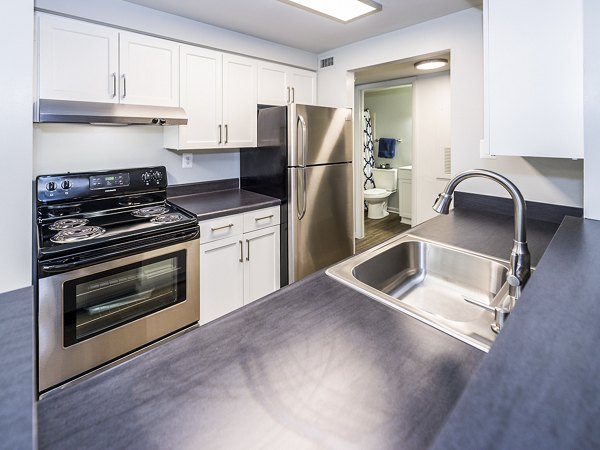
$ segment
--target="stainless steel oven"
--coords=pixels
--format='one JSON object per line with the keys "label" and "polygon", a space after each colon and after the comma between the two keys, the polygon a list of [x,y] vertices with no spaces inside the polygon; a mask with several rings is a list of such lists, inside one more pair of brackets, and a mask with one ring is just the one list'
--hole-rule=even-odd
{"label": "stainless steel oven", "polygon": [[199,269],[198,265],[199,241],[195,239],[187,242],[39,279],[39,391],[45,390],[198,321],[199,317]]}
{"label": "stainless steel oven", "polygon": [[[146,172],[127,171],[128,189],[122,189],[130,196],[116,196],[110,201],[102,196],[100,204],[87,205],[85,198],[78,198],[77,207],[60,202],[67,214],[55,218],[57,203],[39,205],[37,282],[38,300],[38,390],[42,392],[197,323],[199,319],[199,234],[196,218],[166,202],[166,197],[158,202],[156,197],[146,195],[140,204],[131,205],[133,180]],[[92,237],[80,238],[85,228],[93,228]],[[98,173],[84,175],[94,183],[98,183]],[[44,178],[37,188],[47,189],[48,181]],[[176,221],[165,220],[165,215],[178,216]],[[115,175],[109,172],[104,178],[114,180]],[[65,236],[64,229],[72,231]]]}

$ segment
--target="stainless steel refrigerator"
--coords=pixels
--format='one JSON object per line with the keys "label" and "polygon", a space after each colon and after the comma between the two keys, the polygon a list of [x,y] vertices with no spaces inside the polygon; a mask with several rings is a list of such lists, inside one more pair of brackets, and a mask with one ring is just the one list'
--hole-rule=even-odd
{"label": "stainless steel refrigerator", "polygon": [[352,110],[346,109],[293,104],[283,107],[266,107],[258,110],[257,148],[240,149],[240,180],[241,188],[281,199],[281,275],[282,285],[297,281],[314,272],[349,256],[354,253],[352,149]]}

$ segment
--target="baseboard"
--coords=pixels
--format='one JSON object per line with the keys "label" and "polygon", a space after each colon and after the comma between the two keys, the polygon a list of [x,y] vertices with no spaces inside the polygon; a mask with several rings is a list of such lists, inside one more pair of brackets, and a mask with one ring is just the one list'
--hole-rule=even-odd
{"label": "baseboard", "polygon": [[412,222],[411,218],[409,218],[401,217],[401,223],[412,226]]}

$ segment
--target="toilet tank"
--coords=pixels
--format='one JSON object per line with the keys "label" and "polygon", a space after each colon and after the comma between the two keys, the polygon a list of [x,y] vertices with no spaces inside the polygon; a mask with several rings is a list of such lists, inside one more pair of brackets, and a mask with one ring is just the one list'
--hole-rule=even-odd
{"label": "toilet tank", "polygon": [[376,189],[379,188],[389,191],[397,191],[397,168],[389,169],[383,169],[373,168],[371,169]]}

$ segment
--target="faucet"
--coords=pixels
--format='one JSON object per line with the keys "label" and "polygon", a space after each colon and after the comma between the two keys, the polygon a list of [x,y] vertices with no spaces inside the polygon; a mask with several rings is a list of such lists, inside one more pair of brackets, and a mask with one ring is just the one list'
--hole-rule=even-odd
{"label": "faucet", "polygon": [[507,190],[513,200],[514,208],[514,239],[509,261],[510,265],[507,280],[509,287],[508,296],[501,301],[499,305],[494,307],[495,322],[491,326],[493,331],[498,333],[501,329],[519,297],[525,284],[530,276],[530,255],[526,240],[526,206],[524,198],[517,187],[509,180],[498,173],[482,169],[474,169],[461,172],[449,181],[443,192],[439,194],[433,206],[434,211],[441,214],[448,214],[453,192],[458,184],[468,178],[481,177],[495,181]]}

